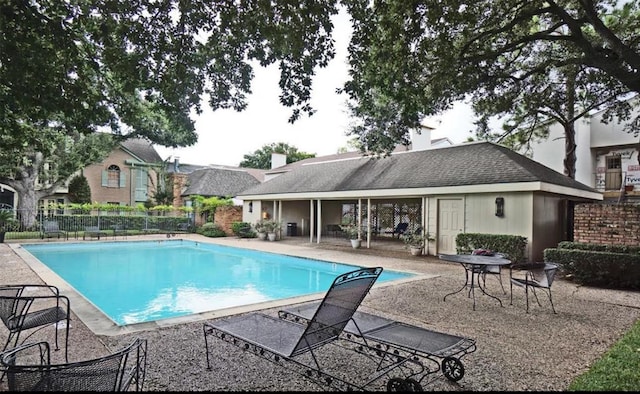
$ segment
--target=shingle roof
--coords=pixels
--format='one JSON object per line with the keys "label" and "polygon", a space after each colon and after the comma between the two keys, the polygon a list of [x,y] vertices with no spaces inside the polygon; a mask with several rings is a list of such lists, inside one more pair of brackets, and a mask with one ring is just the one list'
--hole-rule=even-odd
{"label": "shingle roof", "polygon": [[142,161],[146,163],[158,163],[163,161],[153,146],[152,143],[145,139],[139,138],[132,138],[121,142],[121,146]]}
{"label": "shingle roof", "polygon": [[312,163],[298,166],[291,171],[244,191],[241,195],[261,195],[283,193],[325,192],[332,191],[360,191],[384,189],[418,188],[532,182],[542,182],[597,193],[595,189],[574,180],[503,146],[488,142],[467,143],[428,150],[394,153],[389,157],[376,159],[366,158],[356,158]]}
{"label": "shingle roof", "polygon": [[244,190],[260,183],[256,178],[247,171],[217,168],[204,168],[193,171],[189,175],[189,185],[182,193],[183,196],[194,195],[211,196],[234,197]]}

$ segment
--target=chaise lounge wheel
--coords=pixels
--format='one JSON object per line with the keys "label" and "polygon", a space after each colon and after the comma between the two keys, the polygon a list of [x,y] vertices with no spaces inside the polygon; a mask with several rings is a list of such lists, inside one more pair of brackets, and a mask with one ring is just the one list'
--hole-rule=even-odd
{"label": "chaise lounge wheel", "polygon": [[391,378],[387,383],[387,391],[392,392],[405,392],[409,390],[408,385],[405,381],[404,379],[398,378]]}
{"label": "chaise lounge wheel", "polygon": [[442,362],[442,371],[445,377],[452,381],[456,382],[460,380],[464,375],[464,367],[462,363],[458,359],[451,357],[446,357]]}
{"label": "chaise lounge wheel", "polygon": [[405,381],[406,387],[407,385],[406,390],[412,392],[420,392],[424,391],[420,383],[416,380],[412,378],[407,378]]}

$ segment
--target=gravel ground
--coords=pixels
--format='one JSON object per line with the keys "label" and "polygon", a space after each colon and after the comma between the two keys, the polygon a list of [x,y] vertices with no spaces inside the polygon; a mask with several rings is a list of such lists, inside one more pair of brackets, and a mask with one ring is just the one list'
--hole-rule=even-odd
{"label": "gravel ground", "polygon": [[[464,281],[464,272],[460,266],[442,262],[431,256],[411,257],[408,252],[384,248],[353,250],[341,244],[307,244],[298,240],[273,242],[225,238],[205,241],[361,265],[378,265],[390,269],[402,269],[429,275],[429,278],[388,285],[380,284],[373,287],[361,306],[362,310],[440,332],[476,339],[477,350],[461,359],[465,369],[464,377],[457,382],[448,381],[440,372],[430,375],[421,383],[427,391],[564,391],[575,377],[584,372],[630,329],[640,316],[640,293],[582,287],[561,279],[553,283],[553,298],[558,314],[553,314],[545,294],[540,299],[542,306],[532,303],[530,313],[525,313],[524,290],[515,288],[511,306],[508,295],[502,295],[499,283],[493,278],[488,278],[488,287],[492,294],[500,295],[503,306],[489,297],[478,294],[476,310],[472,311],[472,302],[464,291],[443,299],[444,295],[458,289]],[[221,340],[213,338],[210,343],[211,370],[206,369],[205,346],[202,320],[114,336],[94,335],[80,319],[74,316],[70,336],[69,361],[81,360],[107,354],[130,343],[135,336],[148,339],[148,363],[144,389],[150,391],[320,391],[331,389],[313,383],[291,371]],[[327,365],[350,381],[362,383],[374,366],[363,356],[330,344],[319,352],[319,360],[328,360]],[[3,284],[40,282],[39,278],[8,244],[0,244],[0,280]],[[385,390],[386,377],[367,387],[371,390]],[[31,339],[49,339],[52,330],[42,330]],[[261,311],[277,317],[278,307]],[[54,352],[54,361],[60,361],[63,352]],[[1,329],[0,341],[6,340],[6,330]],[[507,272],[502,277],[509,293]],[[3,382],[0,389],[7,390]]]}

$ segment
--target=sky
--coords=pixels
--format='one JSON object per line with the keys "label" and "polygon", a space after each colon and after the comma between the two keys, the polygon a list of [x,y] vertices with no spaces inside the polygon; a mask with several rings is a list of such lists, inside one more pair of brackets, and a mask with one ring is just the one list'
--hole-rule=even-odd
{"label": "sky", "polygon": [[[210,110],[207,103],[203,103],[203,114],[193,117],[199,142],[190,147],[176,149],[156,146],[157,151],[164,160],[178,157],[180,162],[189,164],[238,166],[243,159],[266,145],[282,142],[294,147],[299,151],[320,156],[335,154],[340,148],[347,147],[350,120],[345,102],[347,96],[336,94],[336,89],[343,86],[348,77],[346,58],[350,32],[348,17],[344,12],[334,18],[336,47],[336,56],[327,67],[318,69],[313,79],[311,103],[316,112],[312,117],[304,115],[293,124],[287,123],[292,110],[281,105],[278,98],[280,91],[278,86],[279,72],[277,64],[265,68],[257,66],[254,70],[255,75],[252,84],[252,93],[248,98],[248,106],[242,113],[231,109]],[[447,137],[454,143],[460,143],[470,136],[469,130],[473,129],[471,108],[466,104],[458,103],[451,110],[436,117],[425,119],[422,124],[437,128],[432,133],[432,139]]]}

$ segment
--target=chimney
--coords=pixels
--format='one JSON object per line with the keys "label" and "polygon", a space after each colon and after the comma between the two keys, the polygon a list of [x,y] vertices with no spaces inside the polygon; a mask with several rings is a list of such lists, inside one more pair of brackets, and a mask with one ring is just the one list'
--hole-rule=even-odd
{"label": "chimney", "polygon": [[416,130],[411,130],[411,139],[412,151],[427,150],[431,148],[431,131],[435,128],[421,124],[420,129],[420,133]]}
{"label": "chimney", "polygon": [[276,153],[277,152],[272,152],[271,161],[271,169],[273,169],[286,165],[286,161],[287,157],[286,154]]}
{"label": "chimney", "polygon": [[177,173],[179,172],[179,158],[178,156],[174,156],[174,172]]}

